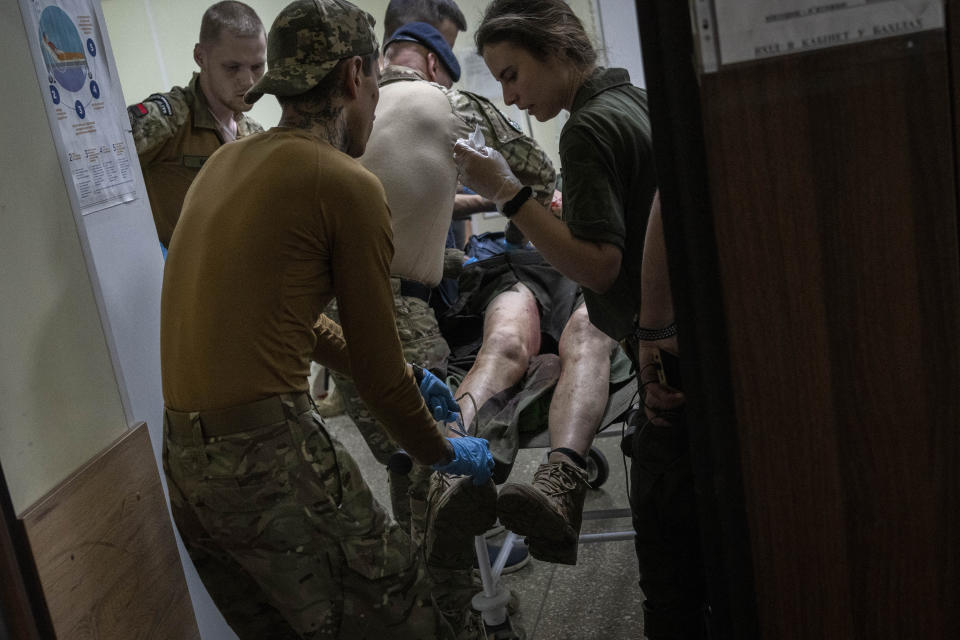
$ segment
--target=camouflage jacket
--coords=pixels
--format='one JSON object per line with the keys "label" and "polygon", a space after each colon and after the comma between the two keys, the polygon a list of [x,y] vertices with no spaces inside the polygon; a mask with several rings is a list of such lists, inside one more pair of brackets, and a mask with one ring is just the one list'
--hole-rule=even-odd
{"label": "camouflage jacket", "polygon": [[[207,101],[197,85],[199,74],[195,73],[186,88],[175,87],[165,94],[154,93],[142,102],[128,107],[128,115],[160,242],[167,247],[179,216],[185,194],[205,160],[223,144],[219,126],[209,109]],[[235,114],[238,138],[264,130],[257,122],[242,114]]]}

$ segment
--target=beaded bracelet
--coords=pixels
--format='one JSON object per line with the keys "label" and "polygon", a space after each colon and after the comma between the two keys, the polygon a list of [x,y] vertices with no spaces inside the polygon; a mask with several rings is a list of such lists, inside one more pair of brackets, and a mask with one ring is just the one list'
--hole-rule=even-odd
{"label": "beaded bracelet", "polygon": [[637,326],[634,330],[634,339],[641,341],[656,341],[665,339],[677,335],[678,331],[675,322],[666,327],[659,329],[650,329]]}

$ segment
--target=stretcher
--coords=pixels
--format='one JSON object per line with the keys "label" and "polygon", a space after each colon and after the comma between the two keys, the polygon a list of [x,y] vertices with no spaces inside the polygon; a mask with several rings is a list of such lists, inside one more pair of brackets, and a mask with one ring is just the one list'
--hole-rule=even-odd
{"label": "stretcher", "polygon": [[[509,591],[500,580],[505,564],[518,537],[515,533],[509,531],[504,539],[496,561],[491,565],[486,538],[481,535],[474,538],[475,550],[483,589],[472,598],[472,607],[481,614],[489,640],[518,640],[521,636],[515,631],[508,614]],[[631,412],[637,411],[637,385],[634,376],[614,386],[611,390],[605,411],[598,427],[597,437],[614,437],[622,435],[624,429],[617,429],[615,425],[624,425],[629,421]],[[593,445],[587,455],[588,484],[593,489],[599,489],[609,477],[609,464],[603,453]],[[604,533],[580,534],[579,544],[632,540],[635,534],[632,529]],[[525,432],[520,439],[520,448],[550,448],[548,426],[543,423],[543,429],[535,433]],[[603,520],[629,518],[632,512],[629,508],[616,509],[584,510],[583,520]],[[405,474],[412,468],[412,461],[404,451],[398,451],[387,465],[391,472]]]}

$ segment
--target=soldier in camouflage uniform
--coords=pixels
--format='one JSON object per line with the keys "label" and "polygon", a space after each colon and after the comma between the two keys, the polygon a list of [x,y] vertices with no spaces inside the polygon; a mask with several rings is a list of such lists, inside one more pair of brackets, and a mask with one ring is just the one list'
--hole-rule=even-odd
{"label": "soldier in camouflage uniform", "polygon": [[[345,0],[297,0],[282,11],[269,32],[269,70],[245,97],[252,102],[265,93],[275,94],[284,112],[278,127],[222,147],[192,183],[165,266],[162,300],[162,365],[164,401],[164,461],[175,522],[204,582],[233,629],[243,640],[269,638],[446,638],[482,638],[468,602],[441,589],[414,552],[408,536],[375,501],[352,457],[326,430],[308,395],[307,376],[311,359],[352,376],[361,395],[394,437],[416,460],[446,474],[458,474],[468,497],[487,487],[493,463],[486,442],[476,438],[444,439],[425,403],[445,416],[458,409],[449,390],[434,375],[405,363],[396,333],[388,268],[392,255],[390,220],[381,184],[355,160],[365,148],[378,98],[378,49],[371,17]],[[495,520],[494,503],[477,503],[466,519],[436,526],[441,556],[447,543],[459,549]],[[341,303],[342,329],[319,312],[335,295]]]}
{"label": "soldier in camouflage uniform", "polygon": [[227,1],[210,6],[202,18],[199,42],[195,45],[194,57],[201,71],[194,74],[186,87],[173,87],[169,92],[152,94],[142,102],[128,107],[128,115],[160,242],[167,248],[180,214],[185,194],[206,159],[223,144],[263,130],[259,124],[243,114],[252,107],[243,102],[243,95],[264,74],[266,58],[266,38],[263,25],[254,10],[241,2]]}
{"label": "soldier in camouflage uniform", "polygon": [[[478,126],[489,145],[499,150],[513,169],[533,186],[536,199],[548,206],[554,193],[555,171],[545,152],[487,99],[476,94],[450,88],[460,75],[459,63],[441,34],[429,24],[417,22],[400,27],[384,47],[386,65],[380,82],[381,96],[373,132],[361,162],[383,181],[391,211],[396,253],[391,267],[397,326],[407,359],[444,376],[449,351],[429,302],[430,290],[438,284],[442,275],[456,277],[464,259],[462,250],[445,250],[444,241],[454,207],[457,176],[451,153],[456,139],[468,137]],[[423,512],[430,475],[429,469],[415,467],[409,476],[389,475],[394,517],[404,526],[410,526],[413,539],[419,542],[423,532]],[[385,464],[398,448],[361,399],[347,376],[332,374],[348,414],[356,424],[377,459]],[[326,312],[336,316],[335,305]]]}

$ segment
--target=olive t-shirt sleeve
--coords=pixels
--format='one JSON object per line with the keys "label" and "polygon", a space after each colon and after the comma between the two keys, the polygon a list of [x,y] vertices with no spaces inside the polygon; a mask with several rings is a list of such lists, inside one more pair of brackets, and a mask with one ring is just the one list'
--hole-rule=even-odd
{"label": "olive t-shirt sleeve", "polygon": [[362,173],[331,180],[318,180],[325,192],[319,200],[324,203],[322,217],[331,252],[331,276],[347,350],[350,370],[359,394],[371,412],[387,429],[395,440],[422,464],[430,464],[445,458],[446,444],[424,402],[404,359],[396,325],[389,271],[393,253],[390,219],[383,188],[373,175],[361,169]]}
{"label": "olive t-shirt sleeve", "polygon": [[623,212],[625,207],[619,194],[623,193],[612,152],[603,148],[600,142],[581,129],[575,128],[563,133],[560,148],[563,176],[563,218],[575,237],[585,240],[612,244],[623,250],[625,246],[626,228]]}

